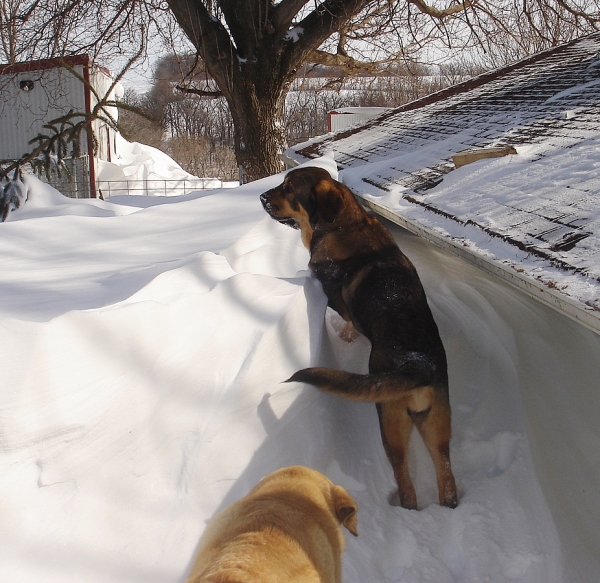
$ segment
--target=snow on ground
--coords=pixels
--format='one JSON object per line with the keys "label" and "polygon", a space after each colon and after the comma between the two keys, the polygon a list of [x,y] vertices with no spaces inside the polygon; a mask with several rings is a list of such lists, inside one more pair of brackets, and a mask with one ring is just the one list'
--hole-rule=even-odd
{"label": "snow on ground", "polygon": [[[275,222],[264,214],[257,195],[282,180],[277,176],[238,188],[167,198],[120,197],[116,203],[64,199],[50,188],[29,177],[30,201],[0,226],[3,263],[0,275],[0,555],[3,582],[183,582],[206,522],[220,509],[246,493],[264,474],[283,466],[300,463],[318,469],[347,488],[359,503],[359,538],[348,537],[343,578],[346,583],[443,583],[450,582],[589,583],[598,579],[599,463],[595,417],[600,398],[597,387],[600,338],[455,258],[392,226],[395,237],[419,270],[448,352],[454,434],[451,453],[461,499],[455,511],[437,506],[432,466],[422,444],[415,438],[411,461],[422,510],[412,511],[387,505],[394,481],[381,445],[374,406],[346,401],[305,386],[280,383],[301,367],[322,363],[365,372],[369,346],[363,337],[348,345],[336,336],[340,318],[328,311],[320,285],[306,272],[308,257],[297,232]],[[319,162],[334,173],[332,161]]]}
{"label": "snow on ground", "polygon": [[115,134],[115,146],[116,154],[113,161],[98,160],[98,174],[97,179],[98,185],[105,199],[128,194],[159,196],[177,196],[194,189],[204,189],[236,186],[238,183],[225,183],[221,180],[210,178],[198,178],[182,169],[180,165],[163,152],[150,146],[135,142],[128,142],[119,134]]}

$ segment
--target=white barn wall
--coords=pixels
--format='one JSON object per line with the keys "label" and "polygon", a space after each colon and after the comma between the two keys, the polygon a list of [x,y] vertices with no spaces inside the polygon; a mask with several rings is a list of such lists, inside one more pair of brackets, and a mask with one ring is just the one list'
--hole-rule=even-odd
{"label": "white barn wall", "polygon": [[[42,133],[48,133],[43,127],[45,123],[64,115],[71,111],[86,111],[84,87],[80,80],[64,67],[43,70],[4,74],[0,82],[0,92],[2,96],[0,103],[0,160],[18,159],[33,149],[29,141]],[[19,87],[21,81],[33,81],[33,90],[25,91]],[[83,67],[79,65],[73,68],[79,75],[83,75]]]}
{"label": "white barn wall", "polygon": [[[110,72],[94,64],[86,54],[62,59],[53,59],[0,66],[0,161],[17,160],[32,151],[38,144],[29,142],[39,135],[53,133],[43,126],[71,112],[84,115],[91,113],[98,102],[108,96],[110,100],[122,97],[122,88],[118,83],[114,88]],[[92,124],[92,131],[96,139],[95,144],[87,132],[80,133],[79,154],[66,161],[70,175],[66,178],[53,174],[49,181],[65,195],[76,197],[96,196],[96,166],[98,160],[111,161],[116,153],[116,133],[105,121],[95,120]],[[118,116],[117,107],[110,107],[106,109],[109,118],[116,120]],[[26,81],[32,86],[26,91],[20,86]],[[72,120],[75,124],[84,118],[77,114]],[[66,154],[68,158],[74,153],[71,144]]]}
{"label": "white barn wall", "polygon": [[[116,152],[116,147],[115,132],[103,121],[99,120],[95,120],[92,127],[95,135],[98,141],[98,147],[97,158],[101,160],[111,161]],[[99,98],[103,99],[108,96],[111,101],[119,99],[123,96],[123,88],[119,83],[111,90],[113,81],[108,72],[100,68],[93,68],[90,74],[90,83],[97,93]],[[108,117],[116,121],[118,118],[118,108],[114,107],[106,107],[104,109]],[[98,100],[92,91],[90,99],[91,99],[90,108],[94,108]]]}
{"label": "white barn wall", "polygon": [[349,107],[342,108],[329,112],[328,117],[328,132],[336,132],[358,124],[363,124],[372,118],[389,110],[389,108],[381,107]]}

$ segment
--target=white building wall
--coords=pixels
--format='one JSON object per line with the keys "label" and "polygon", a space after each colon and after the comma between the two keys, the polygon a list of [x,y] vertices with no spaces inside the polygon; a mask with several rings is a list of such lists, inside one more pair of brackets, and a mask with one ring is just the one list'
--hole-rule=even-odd
{"label": "white building wall", "polygon": [[[17,159],[31,151],[35,145],[28,142],[41,133],[47,133],[43,126],[50,121],[67,114],[71,110],[78,112],[85,111],[85,95],[83,83],[67,69],[59,67],[45,70],[4,74],[0,78],[0,160]],[[83,76],[83,66],[78,65],[73,68],[79,75]],[[82,151],[86,151],[86,145],[82,144]],[[25,91],[21,86],[30,87]]]}
{"label": "white building wall", "polygon": [[[112,90],[113,79],[109,76],[101,68],[94,68],[90,75],[90,82],[97,94],[97,98],[92,91],[91,98],[91,109],[98,103],[98,98],[103,101],[106,97],[110,101],[114,101],[123,97],[123,87],[118,83]],[[104,120],[98,119],[93,124],[93,130],[97,140],[98,150],[95,156],[101,160],[111,161],[116,152],[116,145],[115,132]],[[113,122],[116,122],[118,118],[118,109],[115,107],[105,107],[103,115]]]}

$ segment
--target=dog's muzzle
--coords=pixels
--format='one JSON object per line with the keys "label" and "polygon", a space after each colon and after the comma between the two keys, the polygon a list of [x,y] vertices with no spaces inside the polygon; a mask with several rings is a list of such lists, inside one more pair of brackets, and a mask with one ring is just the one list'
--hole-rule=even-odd
{"label": "dog's muzzle", "polygon": [[270,200],[269,192],[268,191],[260,195],[260,200],[262,204],[264,209],[272,218],[276,220],[280,223],[287,226],[291,227],[295,229],[299,229],[299,225],[296,220],[290,217],[276,217],[276,209]]}
{"label": "dog's muzzle", "polygon": [[260,200],[262,204],[264,209],[270,214],[272,213],[272,205],[269,199],[268,192],[264,193],[260,195]]}

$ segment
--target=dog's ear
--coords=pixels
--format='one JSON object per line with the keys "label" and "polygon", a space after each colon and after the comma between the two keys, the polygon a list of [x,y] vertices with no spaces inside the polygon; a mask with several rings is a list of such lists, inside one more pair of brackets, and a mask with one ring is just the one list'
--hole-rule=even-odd
{"label": "dog's ear", "polygon": [[318,182],[313,189],[317,211],[322,219],[330,223],[334,222],[343,204],[343,198],[342,194],[334,181],[330,179],[323,179]]}
{"label": "dog's ear", "polygon": [[355,536],[358,536],[357,527],[357,517],[358,505],[354,500],[342,486],[334,485],[332,490],[336,515],[341,524],[347,528],[349,532]]}

